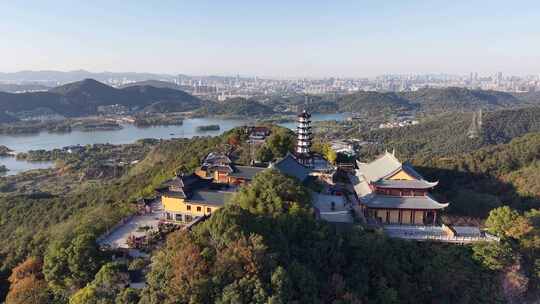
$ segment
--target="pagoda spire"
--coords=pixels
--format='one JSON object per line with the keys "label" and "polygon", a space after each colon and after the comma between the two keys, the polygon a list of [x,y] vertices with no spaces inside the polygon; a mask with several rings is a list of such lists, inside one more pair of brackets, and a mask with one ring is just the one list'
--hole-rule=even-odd
{"label": "pagoda spire", "polygon": [[298,115],[297,122],[297,142],[296,151],[297,157],[300,163],[310,166],[312,163],[311,147],[312,143],[311,117],[311,114],[305,109]]}

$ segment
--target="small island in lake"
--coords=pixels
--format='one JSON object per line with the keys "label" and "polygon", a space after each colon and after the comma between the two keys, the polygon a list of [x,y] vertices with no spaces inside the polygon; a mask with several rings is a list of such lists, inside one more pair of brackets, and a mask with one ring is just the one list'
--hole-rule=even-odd
{"label": "small island in lake", "polygon": [[0,157],[13,156],[14,156],[13,150],[12,150],[7,147],[3,145],[0,145]]}
{"label": "small island in lake", "polygon": [[86,132],[99,131],[107,131],[118,130],[122,129],[122,126],[117,123],[112,121],[95,120],[91,120],[89,121],[82,121],[77,123],[72,126],[73,129],[75,129]]}
{"label": "small island in lake", "polygon": [[220,126],[218,125],[202,125],[197,127],[197,131],[218,131],[220,130]]}
{"label": "small island in lake", "polygon": [[4,165],[0,165],[0,174],[2,174],[7,172],[10,170]]}
{"label": "small island in lake", "polygon": [[138,127],[160,126],[177,125],[183,125],[183,116],[175,115],[167,115],[163,114],[157,115],[145,115],[141,114],[134,117],[134,125]]}

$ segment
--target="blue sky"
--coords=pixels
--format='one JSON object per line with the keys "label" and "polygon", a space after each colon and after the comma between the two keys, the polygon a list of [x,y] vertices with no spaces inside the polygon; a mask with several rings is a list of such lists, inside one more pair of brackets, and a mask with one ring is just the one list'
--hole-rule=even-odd
{"label": "blue sky", "polygon": [[35,70],[53,69],[57,70],[128,71],[195,74],[250,75],[281,77],[370,76],[386,73],[493,73],[499,71],[509,74],[540,74],[540,1],[435,1],[406,0],[386,1],[280,1],[165,1],[16,1],[0,0],[0,71]]}

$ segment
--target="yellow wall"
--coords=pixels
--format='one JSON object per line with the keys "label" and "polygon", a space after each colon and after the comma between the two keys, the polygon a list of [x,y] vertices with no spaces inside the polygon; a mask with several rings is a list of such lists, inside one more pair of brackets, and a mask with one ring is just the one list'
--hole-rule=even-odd
{"label": "yellow wall", "polygon": [[390,210],[390,223],[393,224],[399,224],[399,210]]}
{"label": "yellow wall", "polygon": [[377,210],[376,216],[379,218],[381,218],[383,223],[387,222],[386,221],[386,210]]}
{"label": "yellow wall", "polygon": [[[408,224],[423,225],[423,217],[424,211],[401,210],[402,215],[401,220],[401,224],[408,225]],[[390,212],[389,224],[399,224],[399,214],[400,210],[396,210],[392,209],[391,210],[383,209],[377,209],[375,212],[375,216],[381,219],[383,224],[387,224],[386,219],[387,212]],[[411,222],[411,213],[415,212],[414,213],[413,218],[414,222]]]}
{"label": "yellow wall", "polygon": [[411,218],[411,211],[409,210],[403,210],[402,213],[402,224],[412,224],[410,220]]}
{"label": "yellow wall", "polygon": [[423,223],[423,211],[415,211],[414,219],[414,223],[417,225],[422,225]]}
{"label": "yellow wall", "polygon": [[[175,198],[164,196],[162,198],[162,202],[165,212],[178,213],[189,214],[195,216],[200,216],[212,213],[216,211],[219,207],[207,205],[195,202],[185,202],[184,199],[179,198]],[[191,210],[187,210],[187,205],[191,206]],[[197,207],[200,207],[201,211],[197,211]],[[207,210],[207,208],[210,208],[210,213]]]}
{"label": "yellow wall", "polygon": [[414,178],[405,172],[406,171],[400,170],[395,174],[388,178],[388,179],[395,180],[415,180],[415,178]]}
{"label": "yellow wall", "polygon": [[162,196],[162,203],[165,210],[169,212],[184,212],[186,211],[185,207],[184,200],[180,198],[166,197],[168,196]]}

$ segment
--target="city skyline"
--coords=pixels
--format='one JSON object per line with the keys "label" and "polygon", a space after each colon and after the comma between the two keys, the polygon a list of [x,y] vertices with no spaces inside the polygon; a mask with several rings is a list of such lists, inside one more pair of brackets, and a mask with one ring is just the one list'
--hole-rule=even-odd
{"label": "city skyline", "polygon": [[446,2],[438,1],[388,1],[377,3],[362,1],[341,1],[330,4],[316,1],[257,3],[242,1],[219,3],[203,1],[181,3],[170,1],[149,4],[109,3],[105,1],[95,1],[91,4],[80,1],[55,1],[52,5],[33,1],[0,4],[0,26],[6,30],[0,45],[0,72],[13,72],[24,70],[53,70],[126,71],[196,75],[237,75],[276,78],[372,77],[385,74],[467,74],[474,71],[480,74],[535,75],[540,74],[540,30],[535,26],[540,14],[540,3],[533,1],[510,3],[504,1]]}

